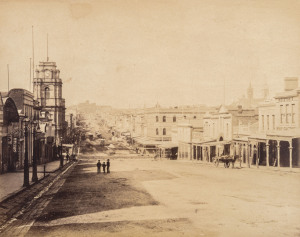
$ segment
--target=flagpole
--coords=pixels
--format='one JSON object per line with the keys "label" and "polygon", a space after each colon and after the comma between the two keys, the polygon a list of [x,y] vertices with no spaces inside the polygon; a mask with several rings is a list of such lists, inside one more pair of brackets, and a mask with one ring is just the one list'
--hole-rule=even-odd
{"label": "flagpole", "polygon": [[8,93],[9,91],[9,64],[7,64],[7,68],[8,76]]}
{"label": "flagpole", "polygon": [[[32,25],[32,76],[34,79],[34,30]],[[30,92],[31,90],[31,84],[30,86]]]}
{"label": "flagpole", "polygon": [[224,86],[223,91],[224,89],[223,94],[223,103],[225,106],[225,77],[224,79]]}
{"label": "flagpole", "polygon": [[47,35],[47,63],[49,61],[48,52],[48,32]]}
{"label": "flagpole", "polygon": [[30,78],[29,91],[31,90],[31,78],[32,78],[31,74],[32,62],[31,64],[32,58],[30,58]]}

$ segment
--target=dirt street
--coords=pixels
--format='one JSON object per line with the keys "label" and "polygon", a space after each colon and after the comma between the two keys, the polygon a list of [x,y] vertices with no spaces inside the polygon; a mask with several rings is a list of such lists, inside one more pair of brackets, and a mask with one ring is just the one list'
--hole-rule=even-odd
{"label": "dirt street", "polygon": [[[210,165],[186,161],[154,160],[150,158],[136,159],[120,159],[110,157],[111,163],[111,174],[97,173],[96,163],[100,156],[84,156],[69,173],[56,191],[44,196],[53,195],[50,201],[43,208],[29,227],[26,236],[275,236],[300,236],[299,220],[300,216],[300,190],[299,185],[300,173],[258,169],[226,169],[222,167],[217,168]],[[101,161],[108,158],[101,154]]]}

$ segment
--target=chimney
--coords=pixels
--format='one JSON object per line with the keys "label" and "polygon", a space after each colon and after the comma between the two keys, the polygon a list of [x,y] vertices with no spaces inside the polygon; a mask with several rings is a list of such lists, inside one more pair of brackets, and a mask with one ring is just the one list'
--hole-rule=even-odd
{"label": "chimney", "polygon": [[295,89],[298,88],[298,78],[296,77],[287,77],[284,79],[285,83],[285,91],[290,91]]}

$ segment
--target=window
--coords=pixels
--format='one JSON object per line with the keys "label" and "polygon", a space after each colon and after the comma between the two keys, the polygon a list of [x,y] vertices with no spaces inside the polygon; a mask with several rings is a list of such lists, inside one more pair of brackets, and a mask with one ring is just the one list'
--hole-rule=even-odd
{"label": "window", "polygon": [[272,118],[273,130],[275,130],[275,115],[272,115]]}
{"label": "window", "polygon": [[45,89],[45,99],[49,99],[50,97],[50,90],[47,86]]}
{"label": "window", "polygon": [[194,116],[194,120],[195,119],[198,117]]}
{"label": "window", "polygon": [[291,111],[292,123],[295,123],[295,104],[292,104]]}
{"label": "window", "polygon": [[156,116],[156,122],[159,122],[159,118],[160,117]]}
{"label": "window", "polygon": [[284,119],[283,106],[284,105],[280,105],[280,117],[281,115],[280,120],[281,125],[282,124]]}
{"label": "window", "polygon": [[156,128],[156,135],[159,135],[159,130],[160,129]]}
{"label": "window", "polygon": [[270,120],[269,115],[267,115],[267,130],[269,130],[270,129],[269,124],[269,118]]}
{"label": "window", "polygon": [[264,130],[264,115],[261,116],[262,120],[262,130]]}
{"label": "window", "polygon": [[166,135],[166,128],[163,128],[163,135]]}
{"label": "window", "polygon": [[163,116],[163,122],[166,122],[166,116]]}
{"label": "window", "polygon": [[176,122],[176,116],[173,116],[173,122]]}
{"label": "window", "polygon": [[184,119],[186,119],[186,115],[184,115]]}

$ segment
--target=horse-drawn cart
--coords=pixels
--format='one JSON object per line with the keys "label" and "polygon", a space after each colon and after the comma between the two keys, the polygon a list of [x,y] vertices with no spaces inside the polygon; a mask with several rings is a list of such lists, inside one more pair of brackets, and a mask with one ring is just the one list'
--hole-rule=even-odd
{"label": "horse-drawn cart", "polygon": [[227,155],[224,155],[216,157],[213,158],[213,162],[216,167],[218,167],[219,163],[222,162],[224,163],[224,167],[227,168],[231,167],[230,166],[230,162],[232,164],[232,168],[234,168],[234,164],[237,159],[239,159],[239,156],[235,155],[237,156]]}

